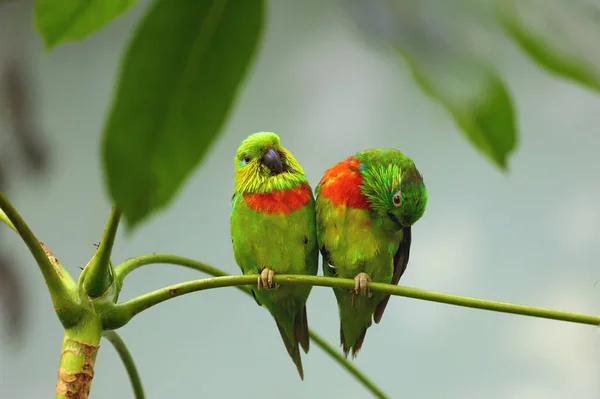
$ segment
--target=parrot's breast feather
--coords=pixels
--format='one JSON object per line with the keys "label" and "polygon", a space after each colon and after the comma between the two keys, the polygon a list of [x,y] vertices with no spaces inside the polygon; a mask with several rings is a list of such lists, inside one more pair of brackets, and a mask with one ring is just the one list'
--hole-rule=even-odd
{"label": "parrot's breast feather", "polygon": [[328,169],[319,183],[320,187],[320,195],[329,199],[334,206],[345,205],[346,207],[360,209],[369,209],[370,206],[366,198],[361,191],[360,187],[363,180],[360,168],[360,161],[352,156],[347,159],[342,161]]}
{"label": "parrot's breast feather", "polygon": [[279,213],[289,214],[293,211],[301,209],[309,203],[312,197],[312,192],[310,187],[306,184],[302,184],[295,188],[286,190],[277,190],[267,193],[258,193],[244,194],[243,197],[248,207],[257,212],[270,214]]}

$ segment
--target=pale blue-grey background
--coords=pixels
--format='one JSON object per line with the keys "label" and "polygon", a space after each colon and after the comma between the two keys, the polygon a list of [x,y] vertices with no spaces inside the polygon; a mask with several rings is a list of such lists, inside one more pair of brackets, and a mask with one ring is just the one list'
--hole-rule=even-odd
{"label": "pale blue-grey background", "polygon": [[[234,150],[248,133],[263,130],[275,131],[303,165],[314,186],[325,168],[358,150],[393,145],[413,157],[424,176],[430,195],[427,212],[414,228],[410,265],[401,282],[405,285],[457,294],[600,314],[600,289],[592,286],[600,277],[600,182],[600,137],[598,129],[600,97],[578,86],[550,77],[504,39],[491,51],[514,96],[522,136],[508,174],[501,174],[463,139],[446,113],[415,86],[402,62],[369,46],[358,34],[336,2],[271,0],[265,41],[228,124],[205,161],[184,186],[177,200],[129,237],[121,235],[114,251],[114,262],[153,251],[192,257],[237,274],[228,233]],[[594,327],[473,310],[394,297],[381,324],[370,329],[356,364],[393,398],[587,399],[600,397],[600,337]],[[52,144],[52,168],[44,177],[14,183],[9,196],[36,233],[75,276],[92,255],[110,209],[99,161],[100,132],[112,91],[118,59],[146,3],[88,39],[43,54],[40,38],[30,29],[30,1],[0,6],[0,47],[24,38],[14,51],[28,61],[39,100],[40,122]],[[149,398],[189,397],[222,398],[369,398],[369,393],[315,345],[304,359],[305,381],[300,381],[268,313],[235,289],[220,289],[194,294],[168,302],[140,315],[120,331],[136,360]],[[53,396],[62,335],[42,279],[23,244],[12,234],[4,234],[6,246],[16,253],[26,285],[29,308],[26,329],[18,346],[10,345],[0,328],[0,398],[45,398]],[[113,349],[104,340],[97,361],[91,398],[129,398],[133,396],[124,369]],[[126,282],[122,300],[172,283],[201,277],[197,272],[161,265],[133,273]],[[309,325],[337,347],[339,329],[335,299],[329,289],[315,287],[308,303]]]}

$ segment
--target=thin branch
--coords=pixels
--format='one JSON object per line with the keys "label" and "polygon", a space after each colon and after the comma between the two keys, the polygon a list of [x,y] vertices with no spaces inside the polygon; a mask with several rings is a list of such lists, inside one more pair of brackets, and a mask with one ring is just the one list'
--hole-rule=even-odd
{"label": "thin branch", "polygon": [[[170,264],[187,267],[217,277],[229,276],[228,274],[219,269],[198,261],[180,256],[165,254],[151,254],[130,258],[116,267],[116,282],[122,286],[124,278],[130,273],[140,267],[152,264]],[[387,398],[368,378],[349,361],[340,354],[329,344],[313,331],[309,328],[309,333],[313,342],[353,375],[376,397],[383,399]],[[251,292],[248,286],[244,285],[240,286],[235,287],[251,297]],[[105,328],[108,328],[105,321]]]}
{"label": "thin branch", "polygon": [[256,283],[257,277],[252,275],[244,276],[236,275],[238,276],[223,276],[190,281],[170,286],[145,294],[111,307],[107,309],[103,315],[103,324],[105,329],[116,329],[121,327],[128,323],[133,317],[143,311],[170,299],[184,295],[189,293],[208,289],[224,287],[248,285]]}
{"label": "thin branch", "polygon": [[59,318],[66,328],[75,320],[79,307],[76,295],[76,283],[68,272],[43,244],[38,240],[17,211],[3,194],[0,191],[0,208],[3,211],[0,217],[19,234],[37,263],[47,285],[56,311]]}
{"label": "thin branch", "polygon": [[114,347],[122,361],[128,374],[134,393],[134,397],[137,399],[145,399],[145,395],[139,374],[134,361],[125,343],[119,335],[114,331],[111,330],[102,332],[102,336],[108,340]]}
{"label": "thin branch", "polygon": [[88,269],[83,286],[88,296],[92,298],[96,298],[104,294],[112,285],[114,278],[114,272],[110,260],[112,250],[116,236],[121,215],[121,211],[116,207],[113,207],[102,239],[94,256],[86,267]]}
{"label": "thin branch", "polygon": [[370,380],[357,369],[353,364],[343,357],[340,353],[330,346],[318,335],[311,330],[309,333],[311,339],[327,353],[337,361],[352,375],[357,379],[369,390],[374,394],[374,396],[380,399],[387,399],[388,397]]}
{"label": "thin branch", "polygon": [[[600,325],[600,316],[573,313],[521,305],[465,297],[382,283],[369,283],[369,287],[372,291],[396,296],[403,296],[412,298],[492,311],[507,313],[593,325]],[[121,316],[126,323],[135,315],[149,308],[172,298],[198,291],[215,288],[255,284],[258,276],[254,275],[238,275],[236,276],[227,276],[196,280],[177,284],[145,294],[115,306],[114,311]],[[282,274],[274,276],[273,282],[282,285],[307,285],[337,288],[354,289],[356,283],[352,279],[299,275],[289,275]]]}
{"label": "thin branch", "polygon": [[[169,264],[186,267],[211,275],[214,277],[228,276],[230,275],[221,270],[199,261],[181,256],[166,254],[148,254],[127,259],[115,268],[115,279],[122,283],[126,276],[133,271],[143,266],[155,264]],[[241,289],[247,293],[250,294],[249,289]]]}
{"label": "thin branch", "polygon": [[[522,305],[480,299],[454,295],[395,285],[379,283],[369,283],[370,290],[396,296],[401,296],[471,308],[543,318],[592,325],[600,325],[600,316],[574,313]],[[202,271],[217,276],[223,276],[227,274],[206,264],[187,258],[166,254],[151,254],[128,259],[117,267],[116,272],[118,278],[122,279],[132,271],[140,267],[151,264],[164,263],[179,265]],[[316,276],[286,275],[275,275],[275,282],[282,285],[296,284],[354,289],[354,280]],[[172,297],[182,295],[183,290],[175,295],[169,293],[169,289],[177,291],[180,287],[184,287],[186,293],[195,291],[194,284],[198,284],[198,290],[218,287],[209,287],[199,280],[175,285],[143,296],[145,301],[152,297],[151,302],[158,300],[154,296],[161,297],[159,303]],[[255,284],[256,276],[252,276],[255,280],[247,279],[249,285]],[[243,284],[238,279],[233,285]],[[246,278],[251,276],[237,276]],[[219,287],[228,285],[217,285]]]}

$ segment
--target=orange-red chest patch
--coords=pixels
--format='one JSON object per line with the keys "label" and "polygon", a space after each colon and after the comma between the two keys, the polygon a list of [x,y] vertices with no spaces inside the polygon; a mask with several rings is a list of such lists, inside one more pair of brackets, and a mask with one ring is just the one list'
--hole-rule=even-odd
{"label": "orange-red chest patch", "polygon": [[359,188],[363,181],[360,169],[360,161],[353,157],[349,158],[333,166],[326,171],[320,183],[321,184],[320,195],[324,196],[330,200],[334,206],[343,205],[353,208],[364,209],[370,208],[369,204]]}
{"label": "orange-red chest patch", "polygon": [[271,214],[276,213],[281,213],[288,214],[293,211],[301,209],[309,203],[313,194],[307,184],[303,184],[295,189],[281,191],[277,191],[270,193],[261,193],[245,194],[243,197],[247,205],[252,209],[258,212]]}

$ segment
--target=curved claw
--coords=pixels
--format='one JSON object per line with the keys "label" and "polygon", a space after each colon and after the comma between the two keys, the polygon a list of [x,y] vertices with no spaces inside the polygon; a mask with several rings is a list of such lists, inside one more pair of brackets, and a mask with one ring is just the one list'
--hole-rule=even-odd
{"label": "curved claw", "polygon": [[372,292],[368,287],[368,283],[371,282],[371,278],[367,273],[361,272],[354,278],[355,283],[355,287],[354,292],[358,295],[372,297]]}
{"label": "curved claw", "polygon": [[269,289],[278,288],[278,284],[273,284],[273,280],[274,272],[272,269],[268,268],[264,268],[261,272],[257,282],[257,289]]}

